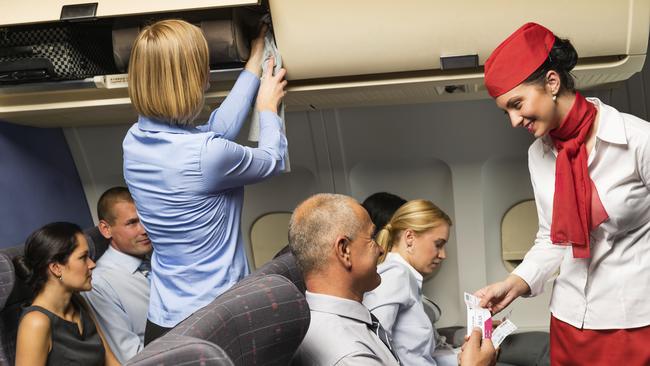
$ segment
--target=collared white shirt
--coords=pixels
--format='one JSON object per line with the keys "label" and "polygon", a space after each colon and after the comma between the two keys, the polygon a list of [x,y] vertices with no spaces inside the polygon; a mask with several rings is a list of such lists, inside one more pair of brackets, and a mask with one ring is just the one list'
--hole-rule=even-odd
{"label": "collared white shirt", "polygon": [[550,238],[555,180],[556,149],[540,138],[529,148],[529,166],[539,219],[539,229],[534,245],[514,272],[529,284],[532,297],[542,292],[545,283],[560,267],[560,275],[555,279],[550,308],[555,317],[578,328],[593,329],[625,329],[650,325],[650,124],[634,116],[622,113],[594,98],[587,98],[599,108],[598,117],[599,123],[595,145],[588,158],[588,170],[610,219],[591,231],[591,259],[573,259],[571,246],[552,245]]}
{"label": "collared white shirt", "polygon": [[144,348],[144,335],[148,310],[150,286],[149,280],[138,269],[142,261],[141,259],[121,252],[110,246],[97,262],[97,265],[92,274],[92,290],[81,293],[90,305],[111,349],[122,365]]}
{"label": "collared white shirt", "polygon": [[386,257],[385,261],[377,267],[382,280],[380,285],[374,290],[365,294],[363,303],[379,320],[392,339],[392,344],[396,348],[398,356],[404,365],[437,365],[434,358],[435,344],[433,326],[425,312],[422,301],[422,286],[423,276],[397,253],[389,252]]}
{"label": "collared white shirt", "polygon": [[397,362],[389,350],[374,332],[367,327],[372,324],[370,313],[367,308],[357,301],[306,291],[305,297],[310,308],[311,320],[307,333],[294,357],[292,365],[317,366],[371,366],[375,365],[396,366]]}

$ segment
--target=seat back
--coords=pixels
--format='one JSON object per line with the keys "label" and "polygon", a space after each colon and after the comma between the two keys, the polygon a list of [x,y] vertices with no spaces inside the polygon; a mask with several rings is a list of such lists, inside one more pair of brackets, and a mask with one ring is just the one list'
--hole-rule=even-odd
{"label": "seat back", "polygon": [[252,278],[262,276],[273,274],[277,274],[285,277],[289,279],[304,295],[306,288],[303,275],[297,264],[295,256],[289,251],[282,254],[278,255],[272,260],[268,262],[251,274],[248,278]]}
{"label": "seat back", "polygon": [[96,262],[104,253],[107,249],[110,243],[110,240],[103,237],[99,230],[98,226],[94,226],[83,231],[88,243],[91,258]]}
{"label": "seat back", "polygon": [[152,361],[156,350],[164,347],[160,343],[173,341],[179,336],[183,336],[201,339],[216,345],[225,351],[236,366],[253,365],[287,365],[290,361],[305,335],[309,326],[310,315],[308,306],[302,292],[286,277],[276,274],[264,275],[260,274],[245,279],[221,295],[212,302],[189,317],[166,334],[149,345],[143,351],[127,363],[131,365],[155,365],[160,364]]}
{"label": "seat back", "polygon": [[[15,357],[15,348],[17,325],[17,319],[14,319],[14,313],[2,311],[0,314],[0,366],[13,365]],[[16,277],[11,257],[5,253],[0,253],[0,309],[4,310],[13,289]]]}
{"label": "seat back", "polygon": [[126,362],[125,366],[137,366],[152,365],[160,366],[169,365],[198,366],[235,366],[223,349],[213,343],[193,337],[180,335],[165,335],[164,339],[157,340],[149,345],[141,352],[136,356]]}
{"label": "seat back", "polygon": [[[24,245],[21,245],[0,249],[0,366],[9,365],[13,365],[15,360],[15,350],[18,325],[23,306],[31,302],[34,295],[32,291],[23,281],[16,277],[12,259],[17,256],[24,254]],[[104,253],[108,246],[109,240],[103,238],[95,226],[84,231],[87,239],[91,256],[96,260]]]}

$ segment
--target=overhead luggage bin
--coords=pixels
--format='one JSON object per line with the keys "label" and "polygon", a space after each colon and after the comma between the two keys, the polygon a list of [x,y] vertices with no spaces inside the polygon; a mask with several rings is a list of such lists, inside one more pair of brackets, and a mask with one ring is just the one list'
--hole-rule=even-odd
{"label": "overhead luggage bin", "polygon": [[88,1],[80,0],[22,0],[20,1],[13,1],[4,5],[0,14],[0,27],[13,25],[60,21],[64,7],[96,4],[94,17],[103,18],[132,15],[195,10],[250,5],[259,5],[259,0],[195,0],[187,1],[167,0],[145,1],[121,0]]}
{"label": "overhead luggage bin", "polygon": [[[531,7],[529,2],[498,0],[487,2],[464,0],[445,2],[425,0],[360,0],[350,1],[338,0],[316,1],[294,0],[243,1],[239,0],[128,2],[124,0],[97,2],[96,22],[111,22],[113,26],[113,48],[118,74],[96,75],[79,82],[54,82],[0,86],[0,119],[37,126],[82,126],[96,124],[131,123],[135,119],[126,88],[126,67],[131,40],[137,33],[137,29],[129,28],[133,19],[148,19],[157,16],[185,18],[189,14],[195,24],[204,24],[212,14],[234,14],[237,9],[270,10],[276,39],[289,82],[285,100],[288,110],[312,110],[343,107],[437,102],[489,98],[483,83],[483,66],[490,53],[501,41],[522,24],[531,21],[541,23],[563,38],[569,38],[581,57],[574,71],[579,89],[608,88],[640,71],[646,59],[650,25],[650,0],[574,0],[548,0],[541,6]],[[13,3],[0,13],[0,33],[11,24],[40,23],[60,18],[63,5],[73,5],[72,1],[26,0]],[[206,105],[215,106],[228,94],[244,60],[237,66],[212,69],[211,88],[206,95]],[[232,37],[248,44],[249,38]],[[66,15],[74,17],[75,12],[71,11]]]}
{"label": "overhead luggage bin", "polygon": [[[627,79],[642,68],[647,50],[650,21],[650,1],[550,0],[534,6],[525,1],[474,1],[470,0],[448,1],[413,0],[400,2],[389,0],[357,1],[336,0],[320,1],[288,0],[269,0],[276,37],[292,86],[287,103],[306,108],[311,105],[320,107],[472,99],[488,97],[483,85],[483,65],[493,49],[515,29],[527,22],[533,21],[544,25],[563,38],[570,38],[581,58],[575,70],[579,88],[587,88]],[[462,68],[444,67],[442,60],[452,59],[458,56],[463,60],[475,59],[477,63],[456,63]]]}

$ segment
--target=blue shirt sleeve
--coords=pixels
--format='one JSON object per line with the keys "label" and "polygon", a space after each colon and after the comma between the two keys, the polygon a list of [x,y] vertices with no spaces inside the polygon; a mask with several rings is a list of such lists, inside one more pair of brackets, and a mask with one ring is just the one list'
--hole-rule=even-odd
{"label": "blue shirt sleeve", "polygon": [[211,131],[224,138],[230,140],[234,140],[238,134],[244,122],[250,111],[257,93],[260,83],[259,78],[247,70],[242,71],[233,87],[226,98],[218,108],[212,112],[207,124],[196,127],[203,132],[207,132]]}
{"label": "blue shirt sleeve", "polygon": [[287,145],[287,141],[282,129],[280,118],[274,112],[264,111],[260,113],[260,133],[258,147],[256,148],[240,145],[216,135],[208,138],[201,152],[201,168],[208,192],[216,192],[257,182],[280,172],[284,167]]}

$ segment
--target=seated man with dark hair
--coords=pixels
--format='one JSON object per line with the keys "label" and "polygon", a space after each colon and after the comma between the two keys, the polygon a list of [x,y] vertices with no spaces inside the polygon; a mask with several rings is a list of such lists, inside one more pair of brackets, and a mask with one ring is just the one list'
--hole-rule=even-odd
{"label": "seated man with dark hair", "polygon": [[111,348],[120,363],[124,363],[144,348],[144,334],[148,309],[150,285],[148,277],[150,269],[148,256],[152,250],[152,245],[140,221],[132,197],[126,187],[114,187],[103,193],[98,202],[99,230],[104,237],[110,240],[110,246],[98,261],[93,273],[92,284],[92,291],[82,293],[91,306]]}
{"label": "seated man with dark hair", "polygon": [[365,209],[350,197],[333,194],[318,194],[301,203],[292,214],[289,229],[289,244],[305,277],[306,297],[311,313],[311,322],[307,333],[294,359],[294,365],[399,365],[387,335],[379,323],[361,303],[364,293],[377,287],[381,280],[376,268],[377,260],[383,251],[372,239],[374,227]]}

